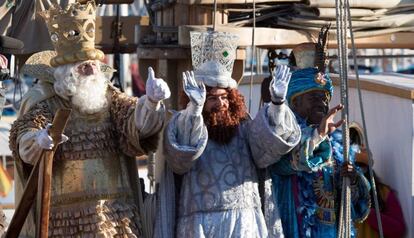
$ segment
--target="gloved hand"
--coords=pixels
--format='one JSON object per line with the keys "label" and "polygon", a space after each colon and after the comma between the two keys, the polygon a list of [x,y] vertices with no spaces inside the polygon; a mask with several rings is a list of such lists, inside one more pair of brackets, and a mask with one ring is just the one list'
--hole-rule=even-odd
{"label": "gloved hand", "polygon": [[196,80],[195,79],[193,71],[185,71],[187,72],[183,72],[183,87],[184,91],[189,98],[190,100],[188,107],[195,115],[201,115],[204,105],[206,98],[206,89],[204,84],[203,83],[197,84]]}
{"label": "gloved hand", "polygon": [[155,74],[151,66],[148,69],[148,76],[146,84],[146,93],[148,97],[151,101],[156,103],[160,101],[168,98],[171,96],[171,92],[167,84],[163,79],[159,78],[155,78]]}
{"label": "gloved hand", "polygon": [[279,105],[283,103],[285,101],[288,89],[288,87],[291,76],[290,70],[288,66],[284,65],[278,65],[275,71],[272,76],[272,80],[270,84],[270,88],[269,88],[271,96],[271,99],[274,104]]}
{"label": "gloved hand", "polygon": [[[42,148],[47,150],[51,150],[54,146],[52,138],[48,133],[49,128],[53,125],[49,123],[45,129],[42,129],[37,132],[36,139],[37,144]],[[66,135],[62,134],[61,139],[61,140],[58,144],[64,143],[65,142],[69,139]]]}

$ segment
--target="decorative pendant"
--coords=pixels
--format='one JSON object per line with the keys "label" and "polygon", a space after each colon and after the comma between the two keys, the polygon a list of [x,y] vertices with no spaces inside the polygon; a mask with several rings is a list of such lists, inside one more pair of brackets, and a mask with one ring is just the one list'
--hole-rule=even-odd
{"label": "decorative pendant", "polygon": [[315,82],[323,86],[326,85],[327,82],[325,78],[324,79],[324,74],[320,72],[318,72],[315,76]]}

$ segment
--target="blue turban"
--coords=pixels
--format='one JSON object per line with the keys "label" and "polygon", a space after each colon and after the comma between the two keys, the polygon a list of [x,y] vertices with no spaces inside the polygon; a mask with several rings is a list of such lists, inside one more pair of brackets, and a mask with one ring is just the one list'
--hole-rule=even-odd
{"label": "blue turban", "polygon": [[301,69],[293,71],[292,76],[289,83],[287,95],[287,99],[289,104],[291,104],[292,100],[297,96],[313,90],[326,90],[329,94],[330,98],[332,98],[333,92],[332,80],[330,78],[327,74],[323,74],[322,80],[314,79],[318,72],[317,68],[304,68],[306,69]]}

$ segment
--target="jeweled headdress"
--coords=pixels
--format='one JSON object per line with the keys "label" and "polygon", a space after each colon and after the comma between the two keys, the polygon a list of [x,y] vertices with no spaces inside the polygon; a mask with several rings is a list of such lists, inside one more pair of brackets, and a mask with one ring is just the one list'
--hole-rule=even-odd
{"label": "jeweled headdress", "polygon": [[196,80],[201,81],[206,85],[211,87],[230,88],[237,88],[237,82],[231,78],[234,61],[236,57],[236,51],[238,39],[238,36],[225,32],[190,32],[192,61],[193,68]]}
{"label": "jeweled headdress", "polygon": [[47,11],[41,13],[46,22],[50,34],[51,40],[57,53],[56,57],[52,58],[50,64],[55,67],[61,65],[87,60],[103,60],[104,56],[103,52],[95,48],[95,31],[96,5],[94,1],[90,1],[85,4],[75,3],[68,5],[64,10],[58,5],[53,6]]}
{"label": "jeweled headdress", "polygon": [[288,102],[291,103],[295,97],[313,90],[321,90],[325,91],[329,94],[329,98],[332,98],[333,90],[332,81],[329,76],[325,71],[328,62],[327,57],[327,48],[328,32],[331,25],[327,25],[322,27],[321,31],[320,31],[317,43],[310,42],[302,43],[296,46],[292,51],[296,65],[296,69],[292,72],[292,76],[289,85],[287,95]]}

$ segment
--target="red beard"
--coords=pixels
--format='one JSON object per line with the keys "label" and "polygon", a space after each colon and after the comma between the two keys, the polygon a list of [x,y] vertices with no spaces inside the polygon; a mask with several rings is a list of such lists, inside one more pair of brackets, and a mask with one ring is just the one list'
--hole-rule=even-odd
{"label": "red beard", "polygon": [[241,119],[231,115],[228,109],[223,109],[221,110],[216,110],[210,113],[203,111],[203,117],[205,121],[208,131],[209,138],[218,143],[223,145],[228,144],[237,133],[238,127],[241,121]]}

